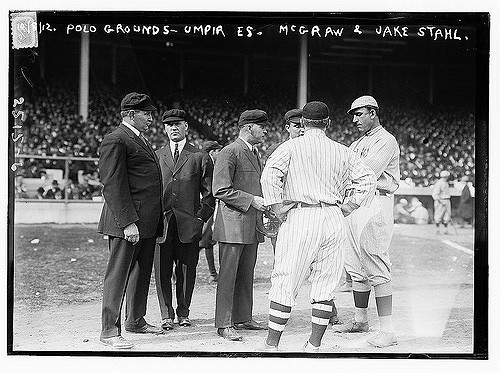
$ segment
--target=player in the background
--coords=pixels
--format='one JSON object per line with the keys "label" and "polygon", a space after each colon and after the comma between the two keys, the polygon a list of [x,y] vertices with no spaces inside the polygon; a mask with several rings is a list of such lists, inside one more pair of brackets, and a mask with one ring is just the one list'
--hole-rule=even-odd
{"label": "player in the background", "polygon": [[[285,123],[284,127],[289,135],[289,139],[292,139],[304,135],[304,127],[301,122],[302,114],[302,109],[292,109],[288,111],[284,114]],[[271,145],[266,151],[265,158],[267,160],[271,155],[283,142],[282,142]],[[275,245],[273,243],[273,248]]]}
{"label": "player in the background", "polygon": [[[304,136],[286,141],[271,156],[265,166],[261,179],[265,205],[270,206],[282,221],[287,210],[286,219],[282,224],[278,234],[275,257],[275,263],[271,277],[269,320],[269,329],[265,350],[277,350],[280,339],[301,286],[307,277],[311,283],[310,299],[312,306],[311,324],[312,328],[310,336],[304,347],[304,352],[315,352],[319,349],[332,312],[334,292],[343,272],[344,247],[347,235],[344,217],[360,206],[371,203],[375,188],[375,178],[373,172],[351,151],[344,146],[328,138],[325,132],[330,123],[329,110],[325,103],[314,101],[304,105],[302,122],[305,128]],[[345,190],[347,185],[352,185],[354,193],[343,201]]]}
{"label": "player in the background", "polygon": [[448,171],[444,170],[440,172],[440,178],[434,186],[432,193],[432,197],[434,200],[434,221],[436,225],[437,229],[437,234],[441,234],[440,224],[442,223],[444,226],[444,234],[449,234],[448,225],[451,220],[451,200],[450,189],[448,181],[450,174]]}
{"label": "player in the background", "polygon": [[392,239],[394,220],[393,212],[394,202],[394,192],[398,189],[400,178],[400,171],[399,160],[400,151],[398,143],[394,136],[381,126],[379,115],[379,105],[372,96],[363,96],[355,99],[347,113],[353,116],[353,122],[362,134],[360,138],[353,142],[350,147],[374,171],[377,181],[375,196],[370,206],[357,209],[348,218],[350,244],[346,248],[345,268],[352,278],[352,285],[355,309],[354,320],[343,325],[333,327],[335,331],[347,333],[368,331],[368,302],[372,285],[374,288],[377,310],[380,322],[380,332],[366,342],[375,347],[386,347],[397,343],[392,322],[392,289],[391,264],[389,254],[389,247]]}

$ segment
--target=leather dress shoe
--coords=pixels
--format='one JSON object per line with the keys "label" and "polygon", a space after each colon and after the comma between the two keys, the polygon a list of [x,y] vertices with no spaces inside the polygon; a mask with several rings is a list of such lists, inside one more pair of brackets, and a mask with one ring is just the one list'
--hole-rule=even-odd
{"label": "leather dress shoe", "polygon": [[228,327],[224,328],[218,328],[217,331],[218,335],[222,337],[227,340],[234,341],[240,341],[243,339],[242,338],[236,331],[233,327]]}
{"label": "leather dress shoe", "polygon": [[135,346],[120,335],[119,336],[107,337],[109,338],[100,337],[100,342],[110,347],[118,349],[130,349],[134,347]]}
{"label": "leather dress shoe", "polygon": [[170,318],[166,318],[168,319],[163,319],[161,325],[162,329],[166,330],[170,330],[174,329],[174,320]]}
{"label": "leather dress shoe", "polygon": [[136,329],[124,329],[128,332],[132,333],[149,334],[164,334],[164,332],[162,328],[161,327],[157,327],[146,323],[143,327]]}
{"label": "leather dress shoe", "polygon": [[193,325],[188,317],[178,317],[178,322],[179,326],[188,327]]}
{"label": "leather dress shoe", "polygon": [[242,323],[235,323],[235,328],[238,330],[266,330],[268,329],[267,325],[260,323],[257,322],[253,320],[252,320]]}

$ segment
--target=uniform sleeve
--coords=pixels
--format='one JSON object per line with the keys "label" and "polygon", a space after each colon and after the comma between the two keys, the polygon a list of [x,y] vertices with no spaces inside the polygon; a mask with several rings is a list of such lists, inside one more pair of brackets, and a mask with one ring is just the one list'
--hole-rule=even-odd
{"label": "uniform sleeve", "polygon": [[376,179],[373,170],[358,157],[354,152],[350,151],[349,164],[349,177],[351,181],[350,190],[350,195],[343,201],[346,203],[351,202],[359,206],[368,206],[372,201],[376,187]]}
{"label": "uniform sleeve", "polygon": [[101,181],[103,185],[103,195],[105,202],[113,214],[118,226],[122,229],[132,223],[137,222],[139,218],[132,201],[129,185],[126,157],[126,147],[120,139],[115,138],[105,137],[100,147],[99,170]]}
{"label": "uniform sleeve", "polygon": [[219,199],[225,203],[238,209],[243,212],[247,212],[251,205],[253,198],[252,194],[234,188],[233,183],[236,170],[237,158],[233,151],[229,149],[223,149],[218,155],[215,163],[213,180],[212,184],[213,194],[215,198]]}
{"label": "uniform sleeve", "polygon": [[386,170],[388,166],[393,159],[395,155],[399,156],[399,147],[396,140],[392,136],[387,138],[382,138],[377,141],[369,148],[366,156],[363,160],[374,172],[377,181],[384,170]]}
{"label": "uniform sleeve", "polygon": [[204,222],[208,221],[210,217],[213,213],[215,208],[215,199],[212,193],[213,166],[210,156],[208,154],[204,154],[202,159],[201,166],[201,183],[200,187],[201,201],[200,209],[198,212],[197,217],[201,218]]}
{"label": "uniform sleeve", "polygon": [[282,144],[274,151],[266,163],[261,176],[261,183],[265,205],[268,206],[274,204],[283,202],[283,181],[288,172],[290,162],[291,154],[290,150],[287,144]]}

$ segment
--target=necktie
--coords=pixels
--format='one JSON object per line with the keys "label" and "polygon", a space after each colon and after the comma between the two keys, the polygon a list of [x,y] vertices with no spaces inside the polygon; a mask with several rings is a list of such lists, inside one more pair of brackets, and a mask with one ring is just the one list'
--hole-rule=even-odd
{"label": "necktie", "polygon": [[174,164],[176,164],[179,157],[178,143],[175,144],[174,155]]}

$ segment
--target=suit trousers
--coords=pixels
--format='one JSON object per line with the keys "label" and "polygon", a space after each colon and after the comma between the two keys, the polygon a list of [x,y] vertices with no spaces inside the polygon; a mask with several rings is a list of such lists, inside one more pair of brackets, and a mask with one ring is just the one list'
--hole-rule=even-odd
{"label": "suit trousers", "polygon": [[219,261],[220,267],[217,285],[215,319],[215,328],[222,328],[234,326],[235,323],[242,323],[252,320],[253,296],[253,288],[254,270],[256,262],[258,242],[251,244],[243,244],[227,243],[219,242]]}
{"label": "suit trousers", "polygon": [[[175,319],[175,312],[178,317],[188,317],[196,278],[196,268],[198,263],[199,253],[199,242],[184,243],[180,242],[178,235],[177,223],[174,214],[170,219],[165,242],[156,246],[154,263],[155,273],[155,279],[162,320],[168,318]],[[176,291],[177,307],[174,313],[173,302],[172,285],[171,281],[174,264],[176,279],[175,285]]]}
{"label": "suit trousers", "polygon": [[140,328],[146,324],[144,317],[146,313],[147,301],[154,255],[155,237],[140,240],[135,245],[122,238],[110,236],[108,242],[110,255],[104,279],[102,311],[102,327],[101,336],[105,338],[121,335],[121,308],[126,294],[125,317],[125,327],[128,331]]}

